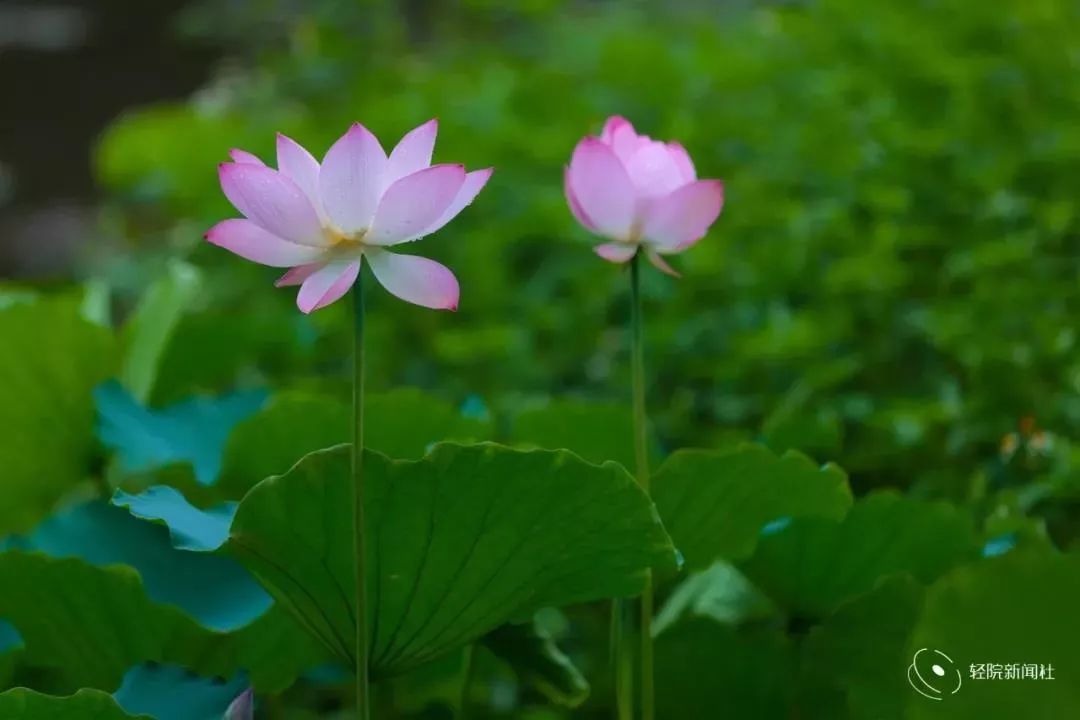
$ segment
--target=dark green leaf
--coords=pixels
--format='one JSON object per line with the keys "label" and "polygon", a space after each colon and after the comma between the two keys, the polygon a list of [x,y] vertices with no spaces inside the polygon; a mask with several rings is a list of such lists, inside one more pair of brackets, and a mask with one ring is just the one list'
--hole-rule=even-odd
{"label": "dark green leaf", "polygon": [[25,550],[37,550],[54,557],[75,557],[97,566],[123,564],[137,571],[150,598],[155,602],[177,606],[207,628],[222,631],[230,631],[246,626],[267,611],[272,600],[243,567],[231,558],[185,552],[175,549],[165,528],[138,520],[122,509],[97,501],[90,501],[69,507],[47,519],[29,536],[12,540],[10,544]]}
{"label": "dark green leaf", "polygon": [[844,472],[832,465],[818,466],[801,454],[789,451],[780,458],[761,446],[747,444],[725,451],[683,450],[675,453],[659,468],[653,479],[653,496],[665,524],[689,569],[704,569],[718,559],[739,560],[752,553],[763,528],[767,523],[793,517],[841,518],[851,505],[851,493]]}
{"label": "dark green leaf", "polygon": [[[350,440],[351,409],[345,402],[323,396],[285,393],[273,397],[262,411],[238,425],[227,443],[219,486],[227,497],[238,499],[257,482],[269,476],[284,473],[307,453]],[[420,458],[433,443],[443,440],[482,440],[490,436],[490,427],[485,422],[465,417],[449,403],[407,388],[383,394],[371,394],[366,401],[365,446],[396,458]]]}
{"label": "dark green leaf", "polygon": [[[924,647],[939,650],[952,659],[963,678],[960,690],[936,702],[920,696],[911,697],[906,717],[910,720],[982,720],[986,718],[1064,718],[1073,716],[1080,705],[1080,661],[1075,624],[1069,621],[1080,605],[1080,558],[1074,555],[1017,552],[962,567],[934,584],[926,594],[925,607],[909,647],[911,652]],[[970,674],[971,666],[980,664],[1052,666],[1054,679],[973,679]]]}
{"label": "dark green leaf", "polygon": [[67,687],[85,686],[111,690],[117,687],[129,667],[148,661],[178,664],[206,676],[231,676],[240,668],[249,669],[254,687],[277,691],[291,684],[301,672],[322,662],[324,655],[290,617],[274,607],[246,627],[230,634],[214,633],[174,607],[156,604],[150,599],[135,569],[123,566],[96,567],[74,558],[51,558],[41,553],[9,550],[0,554],[0,616],[8,620],[21,634],[26,648],[19,661],[30,666],[53,670]]}
{"label": "dark green leaf", "polygon": [[23,688],[16,688],[0,693],[0,716],[6,720],[151,720],[146,716],[132,716],[123,711],[112,696],[98,690],[84,689],[69,697],[57,697],[45,695]]}
{"label": "dark green leaf", "polygon": [[911,635],[922,610],[924,588],[910,576],[897,576],[885,580],[871,591],[840,606],[836,612],[810,631],[801,647],[799,716],[808,720],[841,720],[849,717],[853,720],[899,720],[904,717],[904,708],[910,699],[919,700],[908,683],[905,669],[911,662]]}
{"label": "dark green leaf", "polygon": [[738,629],[703,617],[685,619],[658,636],[655,645],[657,676],[657,718],[710,718],[714,717],[751,718],[758,720],[789,720],[795,657],[790,641],[779,630],[767,628]]}
{"label": "dark green leaf", "polygon": [[798,616],[820,618],[828,615],[843,602],[873,588],[880,579],[896,573],[908,573],[925,582],[930,582],[961,561],[974,555],[975,546],[972,522],[967,514],[945,503],[930,503],[901,497],[895,493],[879,492],[860,499],[842,521],[813,518],[796,518],[782,528],[762,538],[754,555],[743,565],[744,573],[786,610]]}
{"label": "dark green leaf", "polygon": [[589,683],[573,663],[559,648],[552,637],[535,622],[521,624],[508,624],[496,629],[484,637],[482,642],[491,652],[509,664],[522,682],[530,685],[554,703],[566,707],[578,707],[588,698],[590,690]]}
{"label": "dark green leaf", "polygon": [[562,448],[570,449],[590,462],[599,463],[612,460],[633,472],[635,467],[633,439],[633,421],[630,405],[602,404],[568,400],[553,400],[547,404],[521,412],[513,419],[513,439],[523,447]]}

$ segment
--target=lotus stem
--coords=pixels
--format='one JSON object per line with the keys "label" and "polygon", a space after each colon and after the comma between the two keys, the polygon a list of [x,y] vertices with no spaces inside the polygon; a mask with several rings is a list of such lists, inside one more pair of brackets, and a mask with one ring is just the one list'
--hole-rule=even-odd
{"label": "lotus stem", "polygon": [[[640,250],[631,261],[631,350],[634,440],[636,475],[639,484],[646,493],[650,493],[650,472],[649,468],[645,377],[644,364],[643,318],[640,282],[642,254]],[[652,622],[654,601],[652,575],[650,570],[646,580],[646,585],[640,600],[640,624],[641,720],[655,720],[655,697]]]}
{"label": "lotus stem", "polygon": [[362,273],[351,290],[354,310],[353,395],[353,425],[352,454],[355,573],[355,611],[356,635],[355,663],[357,716],[359,720],[370,720],[370,694],[367,619],[366,555],[364,512],[363,457],[364,439],[364,307]]}

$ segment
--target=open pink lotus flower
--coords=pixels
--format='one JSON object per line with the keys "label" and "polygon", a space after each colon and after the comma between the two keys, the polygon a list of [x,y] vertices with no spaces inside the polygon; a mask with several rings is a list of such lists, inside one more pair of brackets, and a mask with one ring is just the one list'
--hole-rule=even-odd
{"label": "open pink lotus flower", "polygon": [[329,149],[321,165],[308,151],[284,135],[277,134],[277,171],[253,155],[237,149],[230,152],[233,162],[219,165],[220,182],[226,197],[245,218],[224,220],[209,230],[205,239],[244,258],[267,266],[292,268],[277,281],[277,286],[301,285],[296,304],[306,314],[340,299],[354,283],[365,258],[376,279],[392,294],[411,303],[435,309],[457,309],[460,285],[447,267],[426,258],[389,252],[388,247],[416,240],[441,228],[472,202],[492,174],[492,168],[467,173],[459,164],[430,165],[437,132],[437,120],[432,120],[407,133],[388,156],[373,134],[357,122]]}
{"label": "open pink lotus flower", "polygon": [[686,150],[678,143],[664,143],[636,133],[630,121],[618,116],[607,119],[600,137],[586,137],[578,143],[564,177],[566,197],[573,215],[586,229],[614,241],[595,247],[597,254],[611,262],[624,263],[633,258],[640,247],[644,247],[650,261],[665,273],[678,275],[660,256],[682,252],[700,239],[720,214],[723,203],[723,186],[719,180],[697,180],[695,168]]}

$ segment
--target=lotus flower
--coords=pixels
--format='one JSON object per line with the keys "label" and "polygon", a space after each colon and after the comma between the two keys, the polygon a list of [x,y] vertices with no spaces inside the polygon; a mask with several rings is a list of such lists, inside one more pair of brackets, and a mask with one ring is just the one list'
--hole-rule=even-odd
{"label": "lotus flower", "polygon": [[664,143],[636,133],[630,122],[620,116],[607,119],[600,137],[586,137],[577,144],[564,178],[566,196],[572,213],[585,228],[612,241],[595,247],[596,254],[613,263],[627,263],[644,246],[648,259],[667,274],[678,275],[661,256],[680,253],[701,239],[720,213],[723,203],[723,186],[719,180],[697,180],[694,164],[683,146],[674,142]]}
{"label": "lotus flower", "polygon": [[388,156],[373,134],[357,122],[329,149],[321,164],[304,148],[283,134],[277,134],[277,169],[272,169],[252,154],[237,149],[230,152],[233,162],[219,165],[221,189],[244,218],[224,220],[209,230],[205,239],[248,260],[268,266],[290,268],[276,283],[278,287],[300,285],[296,305],[307,314],[340,299],[354,283],[365,259],[378,282],[392,294],[411,303],[435,309],[457,309],[460,285],[449,269],[429,259],[390,252],[389,247],[411,242],[439,230],[472,202],[492,174],[492,168],[467,173],[460,164],[430,165],[437,132],[437,120],[432,120],[407,133]]}

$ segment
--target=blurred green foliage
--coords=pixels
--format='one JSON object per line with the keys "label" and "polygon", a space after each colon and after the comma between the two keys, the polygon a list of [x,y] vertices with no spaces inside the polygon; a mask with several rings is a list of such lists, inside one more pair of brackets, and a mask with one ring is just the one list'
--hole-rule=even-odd
{"label": "blurred green foliage", "polygon": [[[682,280],[649,273],[645,285],[649,393],[658,459],[683,446],[707,451],[675,455],[654,496],[676,544],[697,552],[682,575],[659,588],[658,697],[661,720],[725,717],[849,719],[1062,717],[1078,703],[1074,683],[966,688],[942,713],[914,693],[903,675],[914,648],[936,646],[969,662],[1052,662],[1075,680],[1075,641],[1060,629],[1077,599],[1076,551],[1080,520],[1080,349],[1073,319],[1079,310],[1080,85],[1069,81],[1080,61],[1080,7],[1070,0],[924,0],[751,2],[571,0],[401,2],[379,0],[201,0],[181,20],[183,36],[221,45],[228,56],[206,86],[187,101],[130,110],[107,130],[96,149],[96,170],[107,195],[102,230],[122,239],[119,253],[98,255],[86,272],[109,288],[125,325],[118,339],[79,315],[74,300],[0,293],[0,330],[19,341],[38,323],[57,329],[38,354],[51,359],[26,376],[20,353],[0,349],[0,370],[28,399],[1,416],[29,428],[20,444],[0,443],[0,461],[31,508],[0,505],[0,533],[28,530],[61,495],[102,471],[88,431],[91,387],[112,373],[153,409],[255,385],[277,394],[228,438],[221,483],[199,501],[237,500],[262,475],[286,471],[301,452],[346,438],[350,340],[345,303],[302,317],[290,291],[273,289],[276,271],[247,263],[201,241],[207,226],[234,213],[217,187],[216,166],[237,146],[271,160],[275,131],[287,133],[319,155],[355,120],[369,126],[387,145],[432,116],[441,119],[436,158],[497,170],[475,203],[420,249],[454,269],[463,286],[460,312],[441,315],[370,292],[369,376],[388,454],[411,458],[448,436],[570,448],[588,460],[628,460],[628,276],[596,258],[564,204],[561,173],[575,143],[613,114],[624,114],[644,133],[685,143],[702,176],[724,179],[728,206],[709,236],[677,260]],[[610,718],[603,607],[568,610],[549,657],[511,652],[453,656],[399,679],[379,697],[380,711],[435,719],[469,704],[475,718]],[[312,676],[270,703],[271,717],[335,717],[348,691]],[[71,574],[146,605],[155,624],[187,623],[147,601],[119,572],[81,566]],[[166,649],[135,653],[114,623],[90,634],[116,650],[96,672],[113,680],[130,664]],[[69,587],[57,560],[8,553],[0,561],[42,577],[41,589]],[[114,467],[109,479],[125,487],[161,483],[199,489],[191,477],[129,478]],[[575,711],[551,709],[551,697],[582,699],[575,666],[593,689]],[[30,618],[46,600],[26,589],[6,601]],[[22,634],[34,659],[52,650],[33,623]],[[252,630],[226,648],[250,660],[258,647]],[[289,684],[303,668],[290,667],[260,682],[273,690]],[[843,466],[857,499],[852,506],[843,474],[787,450]],[[22,652],[10,638],[0,650],[0,666]],[[39,487],[27,468],[56,464]],[[84,607],[57,615],[76,628]],[[683,488],[682,511],[664,498]],[[775,454],[739,442],[762,440]]]}
{"label": "blurred green foliage", "polygon": [[[97,163],[101,180],[124,201],[123,226],[144,259],[182,253],[210,274],[203,306],[184,321],[177,341],[213,356],[163,368],[162,400],[198,387],[226,388],[252,366],[280,375],[325,370],[329,347],[345,353],[343,309],[334,308],[309,321],[295,317],[289,293],[268,288],[273,271],[252,267],[200,241],[201,230],[232,212],[217,187],[214,169],[233,145],[271,157],[274,131],[285,131],[320,154],[355,119],[369,125],[387,145],[430,116],[441,120],[437,158],[498,168],[478,202],[422,249],[455,269],[463,286],[462,310],[454,317],[424,312],[380,295],[374,302],[374,383],[422,385],[502,403],[512,396],[552,393],[623,399],[627,278],[594,259],[563,203],[560,173],[575,142],[612,114],[623,114],[653,136],[679,138],[689,148],[702,175],[726,180],[727,210],[710,236],[680,259],[684,279],[647,278],[652,410],[666,446],[714,446],[735,436],[764,435],[780,445],[824,453],[850,470],[857,487],[917,485],[923,494],[961,498],[999,439],[1026,414],[1063,433],[1080,420],[1080,358],[1071,321],[1078,308],[1075,235],[1080,94],[1063,81],[1073,66],[1078,9],[1066,0],[1035,0],[1002,8],[972,0],[861,3],[840,0],[714,9],[710,3],[391,3],[324,0],[308,4],[238,2],[222,17],[212,1],[186,19],[187,31],[226,39],[233,59],[193,101],[138,110],[120,119],[101,140]],[[221,310],[238,328],[222,328]]]}

